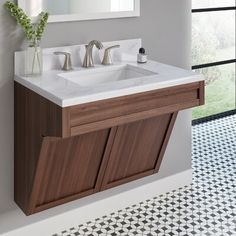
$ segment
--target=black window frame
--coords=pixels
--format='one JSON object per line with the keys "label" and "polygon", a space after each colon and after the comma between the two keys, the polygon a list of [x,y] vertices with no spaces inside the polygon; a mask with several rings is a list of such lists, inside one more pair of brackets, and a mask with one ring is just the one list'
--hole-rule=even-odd
{"label": "black window frame", "polygon": [[[199,64],[195,65],[192,65],[192,70],[194,70],[211,67],[235,63],[235,72],[236,70],[236,58],[232,58],[232,59],[217,61],[212,62],[208,63]],[[203,8],[193,8],[192,10],[192,14],[197,13],[215,12],[222,11],[235,11],[235,15],[236,13],[236,0],[235,1],[235,6],[221,7]],[[204,117],[196,119],[192,121],[193,125],[222,117],[232,114],[236,114],[236,100],[235,103],[235,107],[233,110],[224,112],[218,114],[214,114],[207,117]],[[235,96],[236,94],[236,79],[235,81]]]}
{"label": "black window frame", "polygon": [[[192,65],[192,70],[195,70],[210,67],[222,65],[234,63],[236,63],[236,58],[234,58],[227,60],[217,61],[209,63],[200,64],[196,65]],[[236,4],[235,2],[235,6],[229,7],[223,7],[205,8],[196,8],[192,9],[192,14],[197,13],[209,12],[226,11],[236,11]]]}

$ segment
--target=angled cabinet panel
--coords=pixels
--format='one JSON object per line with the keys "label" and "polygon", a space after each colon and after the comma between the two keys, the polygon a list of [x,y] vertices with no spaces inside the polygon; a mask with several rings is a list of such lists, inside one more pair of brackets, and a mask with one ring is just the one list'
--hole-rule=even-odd
{"label": "angled cabinet panel", "polygon": [[109,129],[106,129],[75,137],[66,139],[48,138],[44,138],[35,177],[34,184],[31,196],[31,200],[30,213],[39,211],[82,197],[92,194],[95,191],[97,179],[106,145],[109,135]]}
{"label": "angled cabinet panel", "polygon": [[175,121],[177,113],[171,113],[152,118],[131,123],[124,125],[118,127],[110,153],[110,155],[107,167],[101,188],[103,190],[128,182],[154,173],[158,171]]}

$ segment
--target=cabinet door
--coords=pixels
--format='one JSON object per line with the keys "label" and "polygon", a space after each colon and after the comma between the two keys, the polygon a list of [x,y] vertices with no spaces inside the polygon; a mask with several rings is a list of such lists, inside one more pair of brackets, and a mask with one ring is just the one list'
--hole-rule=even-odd
{"label": "cabinet door", "polygon": [[37,167],[31,200],[30,212],[36,212],[73,200],[92,194],[96,188],[97,179],[102,161],[103,156],[111,129],[105,129],[107,130],[98,131],[66,139],[44,138],[38,165]]}
{"label": "cabinet door", "polygon": [[167,114],[156,117],[127,124],[118,127],[116,133],[111,149],[108,163],[103,180],[101,189],[104,190],[130,181],[149,175],[153,174],[159,170],[164,153],[173,127],[176,119],[177,113],[173,113],[171,114]]}

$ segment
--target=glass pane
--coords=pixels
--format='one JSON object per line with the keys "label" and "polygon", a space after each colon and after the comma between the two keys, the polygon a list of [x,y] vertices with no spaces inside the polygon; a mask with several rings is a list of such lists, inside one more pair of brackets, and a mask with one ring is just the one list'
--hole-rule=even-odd
{"label": "glass pane", "polygon": [[225,60],[231,59],[235,59],[235,11],[220,11],[216,12],[211,12],[193,13],[193,27],[192,36],[193,42],[192,55],[193,65],[203,64],[208,63]]}
{"label": "glass pane", "polygon": [[85,14],[83,15],[94,13],[99,13],[97,14],[115,12],[130,11],[134,11],[135,5],[134,0],[77,0],[24,0],[20,1],[19,0],[19,4],[25,2],[25,4],[20,5],[26,12],[30,16],[37,16],[42,11],[48,11],[52,15],[60,15],[81,14]]}
{"label": "glass pane", "polygon": [[210,67],[198,70],[195,72],[202,73],[206,78],[206,90],[205,105],[197,108],[193,109],[193,119],[204,117],[223,112],[235,109],[235,101],[236,103],[235,96],[235,63],[231,64],[225,65],[220,66]]}
{"label": "glass pane", "polygon": [[222,7],[235,6],[235,0],[193,0],[192,3],[192,7],[193,9],[200,8],[207,8]]}

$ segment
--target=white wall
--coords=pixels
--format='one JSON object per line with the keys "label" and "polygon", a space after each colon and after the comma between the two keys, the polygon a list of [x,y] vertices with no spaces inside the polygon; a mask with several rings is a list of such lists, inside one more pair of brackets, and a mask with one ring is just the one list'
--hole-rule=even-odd
{"label": "white wall", "polygon": [[[187,0],[176,1],[174,0],[141,0],[141,17],[137,18],[104,20],[53,24],[49,25],[42,43],[42,47],[48,47],[87,43],[92,39],[98,39],[102,41],[109,41],[122,39],[139,38],[143,38],[143,46],[146,48],[150,58],[166,63],[186,68],[189,68],[190,63],[191,13],[191,1]],[[13,201],[13,142],[14,138],[13,131],[13,53],[22,46],[23,38],[21,30],[15,25],[15,21],[8,15],[2,7],[5,1],[1,0],[0,5],[0,214],[16,207]],[[164,162],[160,173],[155,178],[161,178],[184,171],[191,168],[191,164],[190,153],[191,155],[190,142],[185,143],[190,136],[190,117],[189,112],[184,112],[178,120],[178,126],[174,134],[166,155],[168,155]],[[183,136],[179,136],[178,130]]]}

